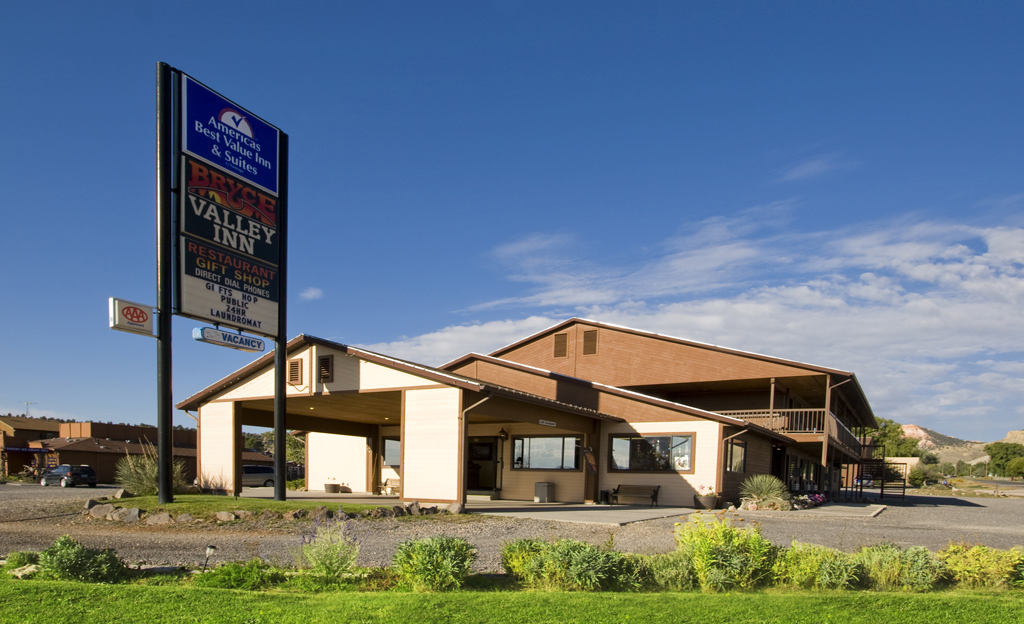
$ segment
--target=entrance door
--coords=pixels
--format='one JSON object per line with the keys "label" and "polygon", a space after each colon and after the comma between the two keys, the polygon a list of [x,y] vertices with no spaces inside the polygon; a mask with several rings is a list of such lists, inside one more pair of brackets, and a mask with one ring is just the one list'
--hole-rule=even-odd
{"label": "entrance door", "polygon": [[467,466],[467,490],[496,490],[497,456],[497,438],[491,437],[473,437],[469,439]]}

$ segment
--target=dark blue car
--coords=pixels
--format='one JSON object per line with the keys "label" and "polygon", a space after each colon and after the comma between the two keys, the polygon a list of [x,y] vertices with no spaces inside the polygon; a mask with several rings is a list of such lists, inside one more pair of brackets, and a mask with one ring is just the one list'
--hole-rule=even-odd
{"label": "dark blue car", "polygon": [[96,473],[91,467],[83,465],[61,465],[43,472],[40,478],[40,485],[45,486],[59,483],[61,487],[72,487],[78,485],[86,485],[90,487],[96,487],[98,479]]}

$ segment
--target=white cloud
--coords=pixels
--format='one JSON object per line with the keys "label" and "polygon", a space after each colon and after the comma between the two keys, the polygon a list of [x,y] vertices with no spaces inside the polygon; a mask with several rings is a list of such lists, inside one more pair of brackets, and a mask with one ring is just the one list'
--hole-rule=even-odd
{"label": "white cloud", "polygon": [[313,287],[308,287],[302,291],[299,295],[301,299],[306,300],[317,300],[322,298],[324,293],[321,288]]}
{"label": "white cloud", "polygon": [[790,167],[785,171],[781,177],[781,181],[785,182],[807,180],[847,165],[840,161],[837,154],[824,154]]}
{"label": "white cloud", "polygon": [[368,347],[434,365],[471,351],[488,352],[566,318],[565,312],[648,330],[855,371],[878,415],[960,436],[996,440],[1008,430],[1024,428],[1018,407],[1024,404],[1021,357],[1024,352],[1024,317],[1018,308],[1024,297],[1024,228],[982,228],[944,222],[900,220],[818,233],[774,233],[749,225],[731,229],[728,219],[711,219],[664,243],[663,253],[623,266],[605,266],[573,257],[586,246],[563,236],[538,235],[500,247],[494,255],[508,266],[510,278],[528,289],[524,294],[482,304],[476,309],[521,308],[532,314],[520,320],[507,319],[449,327],[421,336]]}

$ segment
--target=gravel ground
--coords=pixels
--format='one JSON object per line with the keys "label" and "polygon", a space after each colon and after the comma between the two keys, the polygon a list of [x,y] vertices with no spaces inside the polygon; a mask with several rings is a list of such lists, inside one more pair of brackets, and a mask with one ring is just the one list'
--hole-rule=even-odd
{"label": "gravel ground", "polygon": [[[207,544],[218,546],[214,561],[247,559],[257,554],[290,563],[301,531],[310,527],[308,522],[273,521],[217,526],[211,522],[163,527],[118,524],[84,518],[80,513],[87,498],[109,495],[113,489],[68,489],[9,484],[0,486],[0,553],[45,548],[56,537],[67,532],[89,547],[114,548],[125,561],[166,565],[201,564]],[[936,551],[954,540],[1005,548],[1024,544],[1024,498],[962,498],[921,496],[894,503],[875,518],[844,518],[758,512],[736,514],[743,524],[758,521],[766,538],[785,546],[794,540],[827,545],[849,551],[884,540],[907,546],[920,544]],[[355,537],[361,545],[360,565],[388,565],[396,547],[403,540],[437,534],[463,537],[478,547],[479,557],[474,567],[481,572],[500,570],[500,549],[503,542],[525,537],[548,539],[566,537],[601,544],[613,537],[618,550],[649,554],[673,550],[672,528],[681,518],[667,518],[614,526],[490,517],[473,514],[463,516],[365,520],[352,523]]]}

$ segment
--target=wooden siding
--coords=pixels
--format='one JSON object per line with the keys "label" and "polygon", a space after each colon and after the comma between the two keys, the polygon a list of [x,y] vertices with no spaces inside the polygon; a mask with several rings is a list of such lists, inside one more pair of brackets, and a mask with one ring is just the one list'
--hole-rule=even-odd
{"label": "wooden siding", "polygon": [[334,483],[347,485],[355,492],[368,492],[367,457],[369,450],[366,437],[338,435],[312,432],[307,435],[307,467],[306,482],[308,491],[323,491],[326,483]]}
{"label": "wooden siding", "polygon": [[324,392],[363,391],[409,387],[440,386],[438,382],[401,371],[396,370],[371,362],[322,346],[318,346],[314,349],[316,358],[323,355],[334,355],[334,380],[325,384],[314,378],[314,392]]}
{"label": "wooden siding", "polygon": [[437,501],[459,501],[463,498],[462,489],[462,452],[464,431],[460,418],[461,390],[453,388],[410,390],[404,392],[402,423],[403,456],[402,461],[402,498]]}
{"label": "wooden siding", "polygon": [[[210,401],[231,401],[252,398],[274,397],[274,389],[275,369],[272,363],[268,368],[226,391],[211,398]],[[311,386],[309,382],[313,377],[313,349],[309,347],[290,354],[289,360],[302,359],[302,384],[294,386],[286,383],[286,396],[301,396],[310,394]]]}
{"label": "wooden siding", "polygon": [[[602,451],[599,457],[600,477],[599,490],[611,490],[621,484],[646,485],[660,485],[659,503],[663,505],[693,507],[693,495],[701,485],[716,487],[720,463],[720,427],[718,423],[707,421],[693,421],[689,422],[667,421],[663,422],[621,423],[603,423],[601,429]],[[674,472],[608,472],[609,443],[607,439],[610,434],[645,434],[695,434],[692,463],[694,470],[691,475]],[[642,504],[641,499],[623,499],[627,503]]]}
{"label": "wooden siding", "polygon": [[239,493],[241,488],[238,478],[241,469],[240,460],[241,431],[234,414],[234,402],[218,402],[204,405],[199,409],[199,459],[198,472],[203,486]]}
{"label": "wooden siding", "polygon": [[583,356],[582,332],[594,330],[594,326],[582,323],[575,323],[566,329],[569,333],[569,358],[554,358],[554,332],[542,335],[499,356],[500,358],[614,386],[623,387],[795,376],[813,374],[808,370],[734,353],[722,352],[709,347],[683,344],[650,336],[640,335],[605,327],[597,328],[598,351],[596,355]]}
{"label": "wooden siding", "polygon": [[504,500],[515,500],[532,501],[534,496],[534,484],[538,482],[555,482],[554,500],[560,502],[584,502],[584,466],[579,470],[512,470],[513,458],[513,436],[583,436],[580,432],[520,423],[505,423],[503,424],[470,424],[469,429],[469,437],[487,436],[498,436],[500,430],[504,429],[509,435],[509,439],[502,442],[499,456],[502,460],[500,483],[501,487],[500,498]]}
{"label": "wooden siding", "polygon": [[[721,464],[723,475],[721,501],[739,504],[739,488],[745,478],[755,474],[771,474],[772,443],[768,440],[751,434],[745,434],[732,439],[746,442],[746,471],[741,473],[727,470],[725,455]],[[726,436],[732,435],[736,431],[727,429]]]}

